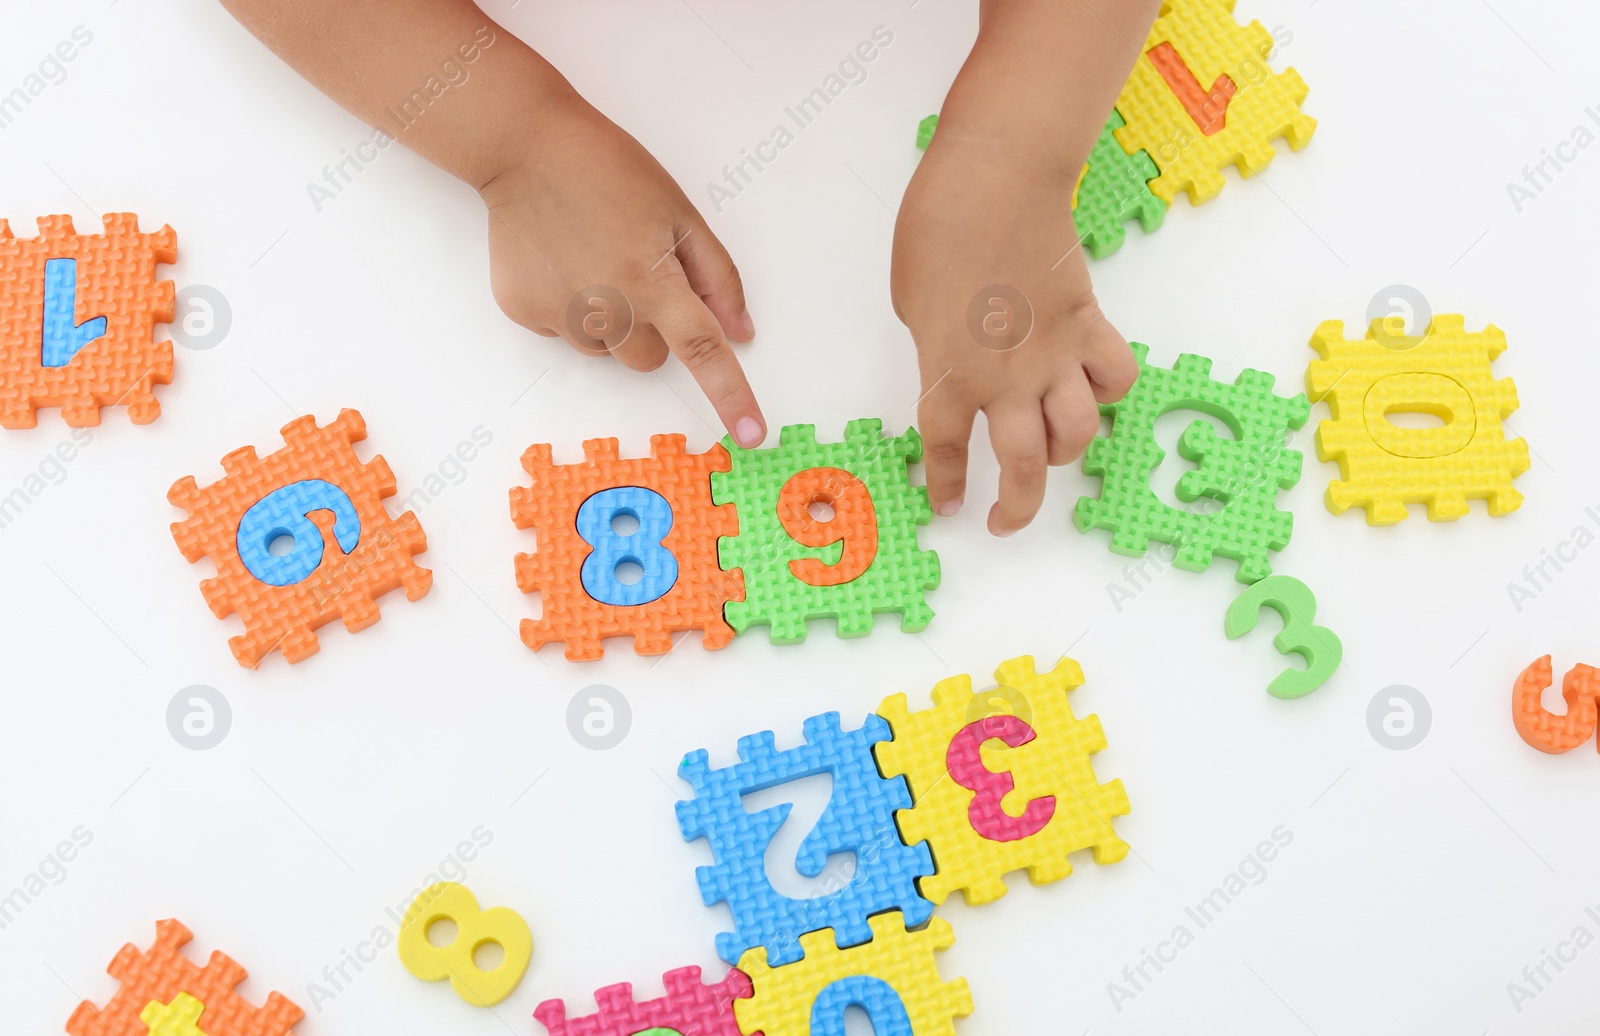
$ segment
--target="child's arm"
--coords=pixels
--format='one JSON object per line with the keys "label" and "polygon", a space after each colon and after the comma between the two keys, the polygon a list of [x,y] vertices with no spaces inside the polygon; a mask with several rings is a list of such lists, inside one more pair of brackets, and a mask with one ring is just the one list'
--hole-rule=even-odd
{"label": "child's arm", "polygon": [[[675,182],[641,145],[583,100],[557,70],[466,0],[222,0],[228,9],[291,66],[357,116],[385,131],[478,190],[488,207],[493,295],[510,318],[544,336],[564,335],[581,352],[612,355],[635,370],[654,370],[673,352],[686,364],[739,444],[754,445],[766,434],[761,412],[728,340],[748,341],[754,333],[738,273],[726,251]],[[626,299],[630,315],[576,294],[594,285],[612,286]]]}
{"label": "child's arm", "polygon": [[1098,427],[1097,402],[1121,399],[1138,373],[1127,344],[1099,311],[1069,208],[1077,178],[1153,23],[1160,0],[1123,0],[1102,4],[1053,0],[982,0],[978,39],[946,98],[935,136],[904,196],[894,242],[891,286],[895,308],[917,343],[923,395],[919,407],[931,499],[938,513],[952,515],[964,499],[968,444],[976,411],[984,410],[1001,470],[999,500],[988,516],[989,531],[1006,536],[1031,522],[1043,499],[1047,465],[1064,465],[1079,456]]}

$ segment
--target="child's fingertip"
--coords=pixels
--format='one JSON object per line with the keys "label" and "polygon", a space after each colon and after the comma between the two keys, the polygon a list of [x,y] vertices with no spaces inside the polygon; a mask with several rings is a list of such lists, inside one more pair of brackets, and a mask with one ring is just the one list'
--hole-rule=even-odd
{"label": "child's fingertip", "polygon": [[936,513],[942,517],[952,517],[958,512],[964,501],[964,497],[959,496],[943,501],[936,505],[934,509]]}
{"label": "child's fingertip", "polygon": [[1014,535],[1019,529],[1006,529],[999,526],[999,505],[995,504],[991,509],[988,516],[987,527],[990,534],[998,538],[1007,538]]}
{"label": "child's fingertip", "polygon": [[747,448],[756,447],[765,437],[765,428],[763,424],[758,418],[748,416],[739,419],[732,430],[735,442],[742,447]]}
{"label": "child's fingertip", "polygon": [[741,325],[745,340],[749,340],[753,338],[755,334],[755,328],[751,314],[746,308],[741,315]]}

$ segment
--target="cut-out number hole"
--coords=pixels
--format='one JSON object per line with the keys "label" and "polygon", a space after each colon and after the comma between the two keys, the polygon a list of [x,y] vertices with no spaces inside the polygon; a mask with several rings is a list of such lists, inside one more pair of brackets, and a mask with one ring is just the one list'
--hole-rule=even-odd
{"label": "cut-out number hole", "polygon": [[481,971],[493,971],[503,963],[505,958],[504,948],[499,943],[491,940],[479,943],[473,950],[473,964]]}
{"label": "cut-out number hole", "polygon": [[1157,499],[1173,509],[1201,514],[1214,513],[1220,509],[1218,500],[1205,496],[1190,502],[1181,501],[1176,494],[1177,484],[1184,474],[1197,469],[1197,464],[1184,458],[1178,451],[1178,445],[1184,431],[1197,420],[1213,426],[1219,438],[1235,439],[1233,431],[1220,419],[1204,412],[1179,409],[1162,414],[1154,424],[1153,435],[1165,455],[1150,477],[1150,489]]}
{"label": "cut-out number hole", "polygon": [[871,1019],[866,1010],[858,1005],[853,1005],[846,1009],[843,1015],[843,1036],[878,1036]]}
{"label": "cut-out number hole", "polygon": [[791,899],[811,899],[829,895],[849,885],[856,871],[856,860],[853,852],[830,855],[818,876],[805,876],[798,871],[798,859],[802,844],[820,819],[833,795],[833,777],[828,772],[787,781],[774,787],[743,795],[743,802],[747,812],[755,813],[785,804],[791,804],[790,812],[769,843],[764,857],[766,876],[774,891]]}
{"label": "cut-out number hole", "polygon": [[1442,428],[1447,423],[1442,415],[1418,410],[1391,408],[1384,413],[1385,420],[1397,427],[1415,429]]}
{"label": "cut-out number hole", "polygon": [[456,922],[448,918],[440,918],[429,925],[426,934],[427,940],[431,945],[441,948],[447,947],[454,943],[458,935],[458,928]]}
{"label": "cut-out number hole", "polygon": [[275,535],[269,542],[267,546],[268,553],[275,557],[283,557],[289,555],[294,550],[295,540],[293,535],[285,530]]}
{"label": "cut-out number hole", "polygon": [[835,516],[835,510],[831,503],[825,500],[818,499],[812,501],[808,506],[807,511],[812,518],[819,522],[828,522],[833,520]]}
{"label": "cut-out number hole", "polygon": [[630,559],[624,559],[615,566],[614,575],[617,581],[626,586],[636,585],[644,576],[644,569],[637,561]]}
{"label": "cut-out number hole", "polygon": [[626,537],[634,535],[639,529],[639,520],[637,514],[628,510],[619,510],[613,517],[610,524],[612,530],[618,537]]}

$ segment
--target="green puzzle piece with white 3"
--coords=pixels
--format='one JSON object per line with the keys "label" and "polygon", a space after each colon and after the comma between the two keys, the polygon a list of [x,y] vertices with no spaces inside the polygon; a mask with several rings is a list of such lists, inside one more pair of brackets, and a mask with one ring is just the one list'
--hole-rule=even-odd
{"label": "green puzzle piece with white 3", "polygon": [[[1288,434],[1305,423],[1310,409],[1304,394],[1283,398],[1273,393],[1274,376],[1246,368],[1231,385],[1210,379],[1211,360],[1190,354],[1180,354],[1172,370],[1147,364],[1147,345],[1130,343],[1140,368],[1137,381],[1122,400],[1099,407],[1111,420],[1111,434],[1094,438],[1084,457],[1084,472],[1102,477],[1101,496],[1079,498],[1073,520],[1080,532],[1103,528],[1112,531],[1111,549],[1118,554],[1143,557],[1152,539],[1174,545],[1174,566],[1200,572],[1216,554],[1238,561],[1237,581],[1250,584],[1271,574],[1270,552],[1284,549],[1292,533],[1293,515],[1275,508],[1278,489],[1292,487],[1300,478],[1302,454],[1283,445]],[[1210,424],[1196,419],[1179,438],[1178,453],[1198,466],[1178,479],[1176,497],[1187,504],[1207,497],[1217,508],[1206,513],[1173,508],[1158,498],[1150,487],[1150,477],[1166,456],[1155,437],[1155,424],[1164,413],[1189,409],[1216,417],[1228,427],[1231,437],[1220,436]]]}
{"label": "green puzzle piece with white 3", "polygon": [[[851,420],[842,443],[817,443],[813,424],[782,427],[777,448],[743,449],[727,437],[722,441],[731,457],[731,470],[710,474],[714,503],[737,505],[739,534],[719,539],[719,561],[722,569],[742,568],[746,598],[725,605],[725,619],[740,634],[753,625],[768,624],[772,643],[796,643],[805,640],[807,619],[834,616],[840,637],[862,636],[872,631],[875,612],[899,612],[902,631],[919,632],[933,617],[924,592],[939,585],[940,570],[938,554],[918,548],[916,527],[930,523],[932,515],[926,488],[910,483],[909,465],[922,457],[922,440],[913,427],[898,437],[884,437],[880,419]],[[809,547],[792,536],[779,509],[785,485],[808,471],[836,489],[848,486],[851,500],[823,501],[840,505],[835,519],[811,527],[832,526],[835,538],[855,524],[855,539]],[[801,579],[790,562],[813,569],[844,564],[844,551],[870,545],[875,532],[875,547],[853,555],[868,562],[858,575],[828,586]],[[863,488],[870,502],[857,501]]]}

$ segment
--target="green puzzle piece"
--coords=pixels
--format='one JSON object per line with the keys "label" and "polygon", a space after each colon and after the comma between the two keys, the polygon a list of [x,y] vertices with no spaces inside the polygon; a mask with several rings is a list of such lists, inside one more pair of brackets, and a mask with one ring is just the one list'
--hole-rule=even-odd
{"label": "green puzzle piece", "polygon": [[[851,420],[841,443],[817,443],[813,424],[782,427],[777,448],[746,450],[727,437],[722,441],[731,458],[731,471],[711,473],[713,502],[737,505],[739,533],[719,540],[720,567],[743,569],[746,599],[727,603],[724,616],[740,634],[753,625],[768,624],[772,643],[803,642],[808,618],[835,616],[840,637],[862,636],[872,631],[876,612],[899,612],[903,631],[920,632],[933,617],[923,592],[939,585],[940,569],[937,553],[919,549],[915,530],[933,517],[925,487],[911,485],[908,466],[922,457],[922,440],[913,427],[899,437],[884,437],[880,419]],[[857,578],[836,585],[816,586],[802,581],[790,571],[789,561],[814,557],[825,564],[839,563],[842,547],[838,543],[818,548],[801,545],[785,531],[777,510],[782,487],[799,472],[830,466],[852,474],[866,487],[876,514],[877,548],[870,565]]]}
{"label": "green puzzle piece", "polygon": [[[1119,249],[1125,238],[1124,222],[1137,217],[1145,233],[1154,233],[1162,224],[1168,204],[1149,190],[1148,182],[1159,175],[1159,169],[1145,150],[1129,155],[1115,139],[1113,131],[1125,125],[1123,117],[1114,108],[1090,153],[1077,193],[1073,214],[1076,231],[1088,251],[1097,259],[1106,257]],[[917,147],[923,150],[927,148],[937,128],[938,115],[929,115],[918,125]]]}
{"label": "green puzzle piece", "polygon": [[1114,138],[1113,131],[1125,124],[1122,115],[1114,109],[1091,151],[1077,194],[1077,202],[1073,212],[1076,230],[1084,245],[1095,258],[1104,258],[1119,249],[1125,238],[1124,222],[1136,217],[1147,235],[1161,227],[1168,204],[1151,192],[1147,182],[1160,174],[1157,166],[1145,150],[1129,155]]}
{"label": "green puzzle piece", "polygon": [[[1143,557],[1152,539],[1174,545],[1173,565],[1191,571],[1204,571],[1215,554],[1238,561],[1237,580],[1250,584],[1270,574],[1269,552],[1285,548],[1293,528],[1293,514],[1275,508],[1278,489],[1292,487],[1300,477],[1302,453],[1283,447],[1289,431],[1303,426],[1310,413],[1304,394],[1287,398],[1274,395],[1272,375],[1246,368],[1231,386],[1210,379],[1211,360],[1182,353],[1171,370],[1147,364],[1147,345],[1129,343],[1139,364],[1139,377],[1123,400],[1099,407],[1112,421],[1110,436],[1095,437],[1084,456],[1084,472],[1103,477],[1100,497],[1078,499],[1073,521],[1081,533],[1096,528],[1112,531],[1111,550],[1128,556]],[[1188,426],[1179,440],[1178,454],[1198,465],[1179,479],[1175,492],[1180,501],[1214,500],[1221,508],[1206,514],[1174,508],[1159,500],[1150,488],[1150,477],[1166,456],[1153,434],[1157,420],[1166,412],[1192,409],[1220,419],[1231,430],[1232,438],[1220,436],[1209,423],[1197,420]]]}

